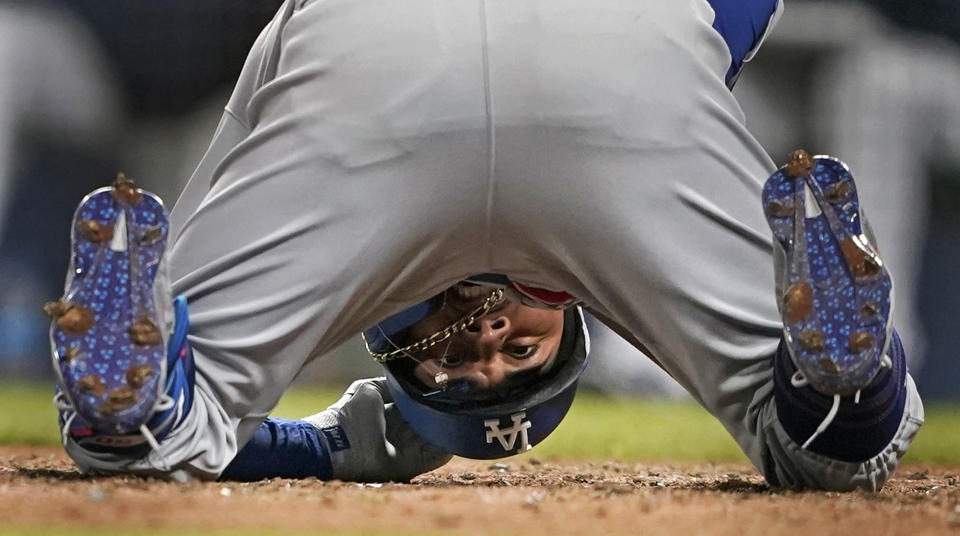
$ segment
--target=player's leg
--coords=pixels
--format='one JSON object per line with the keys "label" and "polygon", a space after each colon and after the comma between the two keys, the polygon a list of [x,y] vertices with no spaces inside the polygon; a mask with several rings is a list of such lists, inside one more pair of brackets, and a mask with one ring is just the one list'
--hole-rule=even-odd
{"label": "player's leg", "polygon": [[[173,237],[167,211],[158,197],[119,177],[113,186],[100,189],[83,200],[76,211],[72,231],[73,252],[63,299],[47,308],[55,318],[51,331],[51,348],[59,380],[57,400],[62,437],[67,451],[82,470],[94,472],[130,471],[145,474],[184,476],[168,462],[192,447],[193,441],[168,437],[173,429],[186,421],[215,423],[217,411],[207,414],[213,406],[200,402],[194,409],[195,371],[190,347],[186,340],[189,322],[185,297],[174,302],[167,275],[168,247]],[[201,199],[213,167],[249,133],[228,112],[223,118],[184,198],[192,211]],[[252,48],[235,93],[240,98],[254,90],[253,67],[261,63],[279,24],[280,16],[267,27]],[[151,345],[134,342],[130,329],[136,322],[151,328]],[[215,452],[207,460],[208,464],[224,454]],[[200,393],[201,401],[210,398]]]}
{"label": "player's leg", "polygon": [[[580,251],[568,251],[579,283],[551,282],[585,298],[596,314],[646,350],[709,411],[717,416],[772,484],[832,489],[877,488],[886,480],[907,448],[924,416],[914,384],[907,373],[903,349],[894,333],[883,346],[887,334],[882,287],[866,285],[861,296],[857,277],[838,275],[831,281],[816,280],[810,299],[811,311],[789,325],[791,337],[784,342],[777,302],[785,297],[774,287],[774,262],[763,232],[759,192],[744,187],[743,176],[722,171],[722,165],[707,155],[687,154],[683,157],[701,169],[714,169],[709,183],[683,176],[683,166],[669,165],[671,179],[664,190],[655,186],[632,190],[628,176],[621,177],[619,195],[633,203],[606,199],[606,215],[579,219],[588,229],[562,229],[575,243],[599,235]],[[829,366],[829,379],[855,382],[841,393],[832,382],[808,383],[796,375],[799,366],[818,371]],[[857,297],[832,305],[827,293],[854,289]],[[579,205],[584,215],[591,204],[599,212],[602,200]],[[784,304],[784,314],[790,318],[798,304]],[[640,158],[652,172],[658,167],[654,159]],[[617,169],[598,162],[609,178]],[[842,239],[822,238],[839,250]],[[745,201],[730,199],[731,192],[739,192]],[[627,219],[640,236],[631,238]],[[590,160],[586,154],[580,154],[579,166]],[[868,309],[872,318],[860,320]],[[806,325],[821,321],[815,330]],[[817,358],[806,355],[817,349]]]}
{"label": "player's leg", "polygon": [[[173,241],[167,252],[173,291],[186,297],[190,310],[190,341],[196,364],[196,394],[191,412],[160,444],[159,454],[171,464],[205,476],[216,476],[258,427],[303,365],[380,319],[431,296],[482,267],[483,222],[489,163],[477,15],[471,4],[416,2],[385,9],[379,2],[288,2],[262,37],[258,55],[251,55],[210,152],[183,194],[173,215]],[[98,470],[139,470],[149,467],[149,460],[108,459],[104,455],[89,464]]]}
{"label": "player's leg", "polygon": [[[725,43],[716,36],[709,17],[695,18],[658,4],[660,17],[616,18],[651,22],[631,33],[616,34],[617,48],[587,50],[557,48],[567,72],[591,72],[587,78],[566,78],[562,70],[545,87],[560,89],[536,101],[531,115],[551,118],[551,98],[581,99],[582,107],[591,106],[588,122],[566,116],[557,125],[525,127],[512,116],[498,131],[499,168],[512,179],[498,182],[496,238],[506,244],[500,260],[510,275],[582,297],[593,311],[646,350],[707,409],[719,419],[773,484],[841,489],[881,485],[916,431],[923,412],[911,380],[900,372],[878,375],[872,392],[863,391],[858,407],[845,407],[820,439],[802,449],[808,437],[784,421],[803,413],[818,415],[814,428],[831,409],[813,389],[775,382],[773,365],[793,366],[788,354],[777,354],[783,331],[778,310],[772,242],[760,201],[762,184],[775,167],[744,127],[739,107],[726,88],[721,68]],[[850,450],[838,454],[823,447],[842,436]],[[549,200],[532,211],[525,205],[539,191]],[[538,57],[541,77],[553,56]],[[537,29],[517,34],[528,36],[551,28],[542,22]],[[500,109],[510,113],[510,99],[500,96]],[[520,225],[526,229],[520,238],[509,233]],[[492,68],[492,87],[497,87],[499,70]]]}

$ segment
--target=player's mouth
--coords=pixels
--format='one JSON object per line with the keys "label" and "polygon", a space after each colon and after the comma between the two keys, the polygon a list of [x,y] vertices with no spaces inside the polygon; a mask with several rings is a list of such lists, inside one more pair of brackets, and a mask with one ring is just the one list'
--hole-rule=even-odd
{"label": "player's mouth", "polygon": [[[462,282],[447,290],[447,304],[460,313],[466,314],[482,305],[484,301],[491,293],[492,287],[464,282]],[[508,304],[508,300],[502,300],[489,310],[487,314],[500,310]]]}

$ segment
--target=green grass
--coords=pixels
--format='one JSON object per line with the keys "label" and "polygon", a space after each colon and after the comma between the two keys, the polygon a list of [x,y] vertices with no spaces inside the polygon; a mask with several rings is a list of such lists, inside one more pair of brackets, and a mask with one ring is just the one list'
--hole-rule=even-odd
{"label": "green grass", "polygon": [[0,444],[59,445],[59,434],[57,426],[57,413],[52,403],[54,391],[52,385],[21,384],[5,383],[0,385]]}
{"label": "green grass", "polygon": [[[738,447],[718,422],[694,403],[627,399],[612,399],[583,393],[577,399],[570,413],[558,430],[530,454],[543,459],[564,458],[664,461],[721,461],[746,460]],[[55,411],[51,403],[52,388],[46,386],[11,384],[0,384],[0,444],[59,445]],[[960,405],[934,405],[927,408],[926,422],[904,460],[910,463],[960,465]],[[337,399],[338,392],[322,389],[295,389],[282,399],[274,414],[283,417],[296,418],[317,412]]]}

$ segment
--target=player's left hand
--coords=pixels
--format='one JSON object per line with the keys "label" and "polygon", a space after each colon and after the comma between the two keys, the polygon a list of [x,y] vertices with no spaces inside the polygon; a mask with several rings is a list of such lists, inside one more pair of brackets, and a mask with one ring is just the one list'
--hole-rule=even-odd
{"label": "player's left hand", "polygon": [[303,419],[322,431],[330,449],[334,479],[363,482],[407,481],[416,476],[441,466],[451,459],[452,455],[428,444],[419,437],[402,418],[399,411],[394,405],[384,378],[356,380],[337,402],[324,411]]}

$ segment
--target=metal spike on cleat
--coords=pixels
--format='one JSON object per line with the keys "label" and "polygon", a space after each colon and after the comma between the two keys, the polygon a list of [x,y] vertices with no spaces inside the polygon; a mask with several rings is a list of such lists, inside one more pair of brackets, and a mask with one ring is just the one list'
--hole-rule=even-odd
{"label": "metal spike on cleat", "polygon": [[827,199],[833,204],[838,204],[843,203],[850,198],[852,191],[852,187],[849,180],[844,180],[828,188],[825,192]]}
{"label": "metal spike on cleat", "polygon": [[798,322],[807,316],[813,308],[813,291],[809,282],[801,281],[793,284],[789,287],[784,294],[783,299],[784,311],[789,323],[794,323]]}
{"label": "metal spike on cleat", "polygon": [[77,223],[77,231],[89,241],[95,243],[109,242],[113,237],[114,231],[112,226],[108,225],[104,225],[94,220],[88,219],[83,219]]}
{"label": "metal spike on cleat", "polygon": [[135,206],[141,201],[142,197],[141,193],[132,180],[126,178],[125,174],[121,172],[117,176],[116,180],[112,183],[113,193],[114,197],[130,206]]}
{"label": "metal spike on cleat", "polygon": [[102,413],[109,415],[118,413],[131,407],[139,401],[139,396],[136,390],[125,386],[114,389],[108,393],[106,399],[100,407]]}
{"label": "metal spike on cleat", "polygon": [[822,352],[826,343],[825,337],[822,331],[813,329],[807,329],[802,331],[801,331],[798,337],[799,342],[810,351],[816,353]]}
{"label": "metal spike on cleat", "polygon": [[143,246],[148,245],[152,245],[163,238],[163,229],[159,226],[153,226],[146,229],[139,239],[139,245]]}
{"label": "metal spike on cleat", "polygon": [[848,237],[840,243],[841,250],[848,266],[854,276],[859,278],[868,277],[874,277],[880,273],[882,263],[877,257],[863,247],[857,240],[852,237]]}
{"label": "metal spike on cleat", "polygon": [[865,302],[861,308],[861,315],[867,320],[871,319],[877,315],[880,309],[879,303],[874,300],[869,300]]}
{"label": "metal spike on cleat", "polygon": [[848,345],[850,350],[855,353],[860,353],[874,346],[875,338],[870,332],[858,331],[850,335]]}
{"label": "metal spike on cleat", "polygon": [[801,149],[792,152],[788,157],[788,162],[785,167],[785,172],[792,177],[797,178],[801,178],[807,176],[812,170],[814,166],[813,160],[807,152]]}
{"label": "metal spike on cleat", "polygon": [[835,361],[828,356],[822,356],[817,362],[822,372],[829,374],[838,374],[840,370]]}
{"label": "metal spike on cleat", "polygon": [[146,384],[149,379],[155,375],[154,370],[148,365],[137,365],[129,368],[125,375],[127,383],[136,390]]}
{"label": "metal spike on cleat", "polygon": [[77,346],[70,346],[60,357],[61,360],[65,362],[70,362],[82,355],[82,350]]}
{"label": "metal spike on cleat", "polygon": [[770,214],[777,217],[792,217],[795,212],[795,208],[792,202],[777,200],[772,200],[767,203],[767,209]]}
{"label": "metal spike on cleat", "polygon": [[57,302],[50,302],[44,306],[45,312],[53,318],[58,328],[66,333],[73,335],[79,335],[87,332],[95,323],[95,318],[92,312],[87,309],[65,301],[61,300]]}
{"label": "metal spike on cleat", "polygon": [[100,377],[92,374],[88,374],[78,380],[76,384],[79,389],[91,395],[98,397],[104,393],[105,388],[105,384]]}
{"label": "metal spike on cleat", "polygon": [[140,346],[151,346],[161,344],[162,340],[160,332],[155,323],[148,317],[143,317],[131,325],[128,332],[133,343]]}

